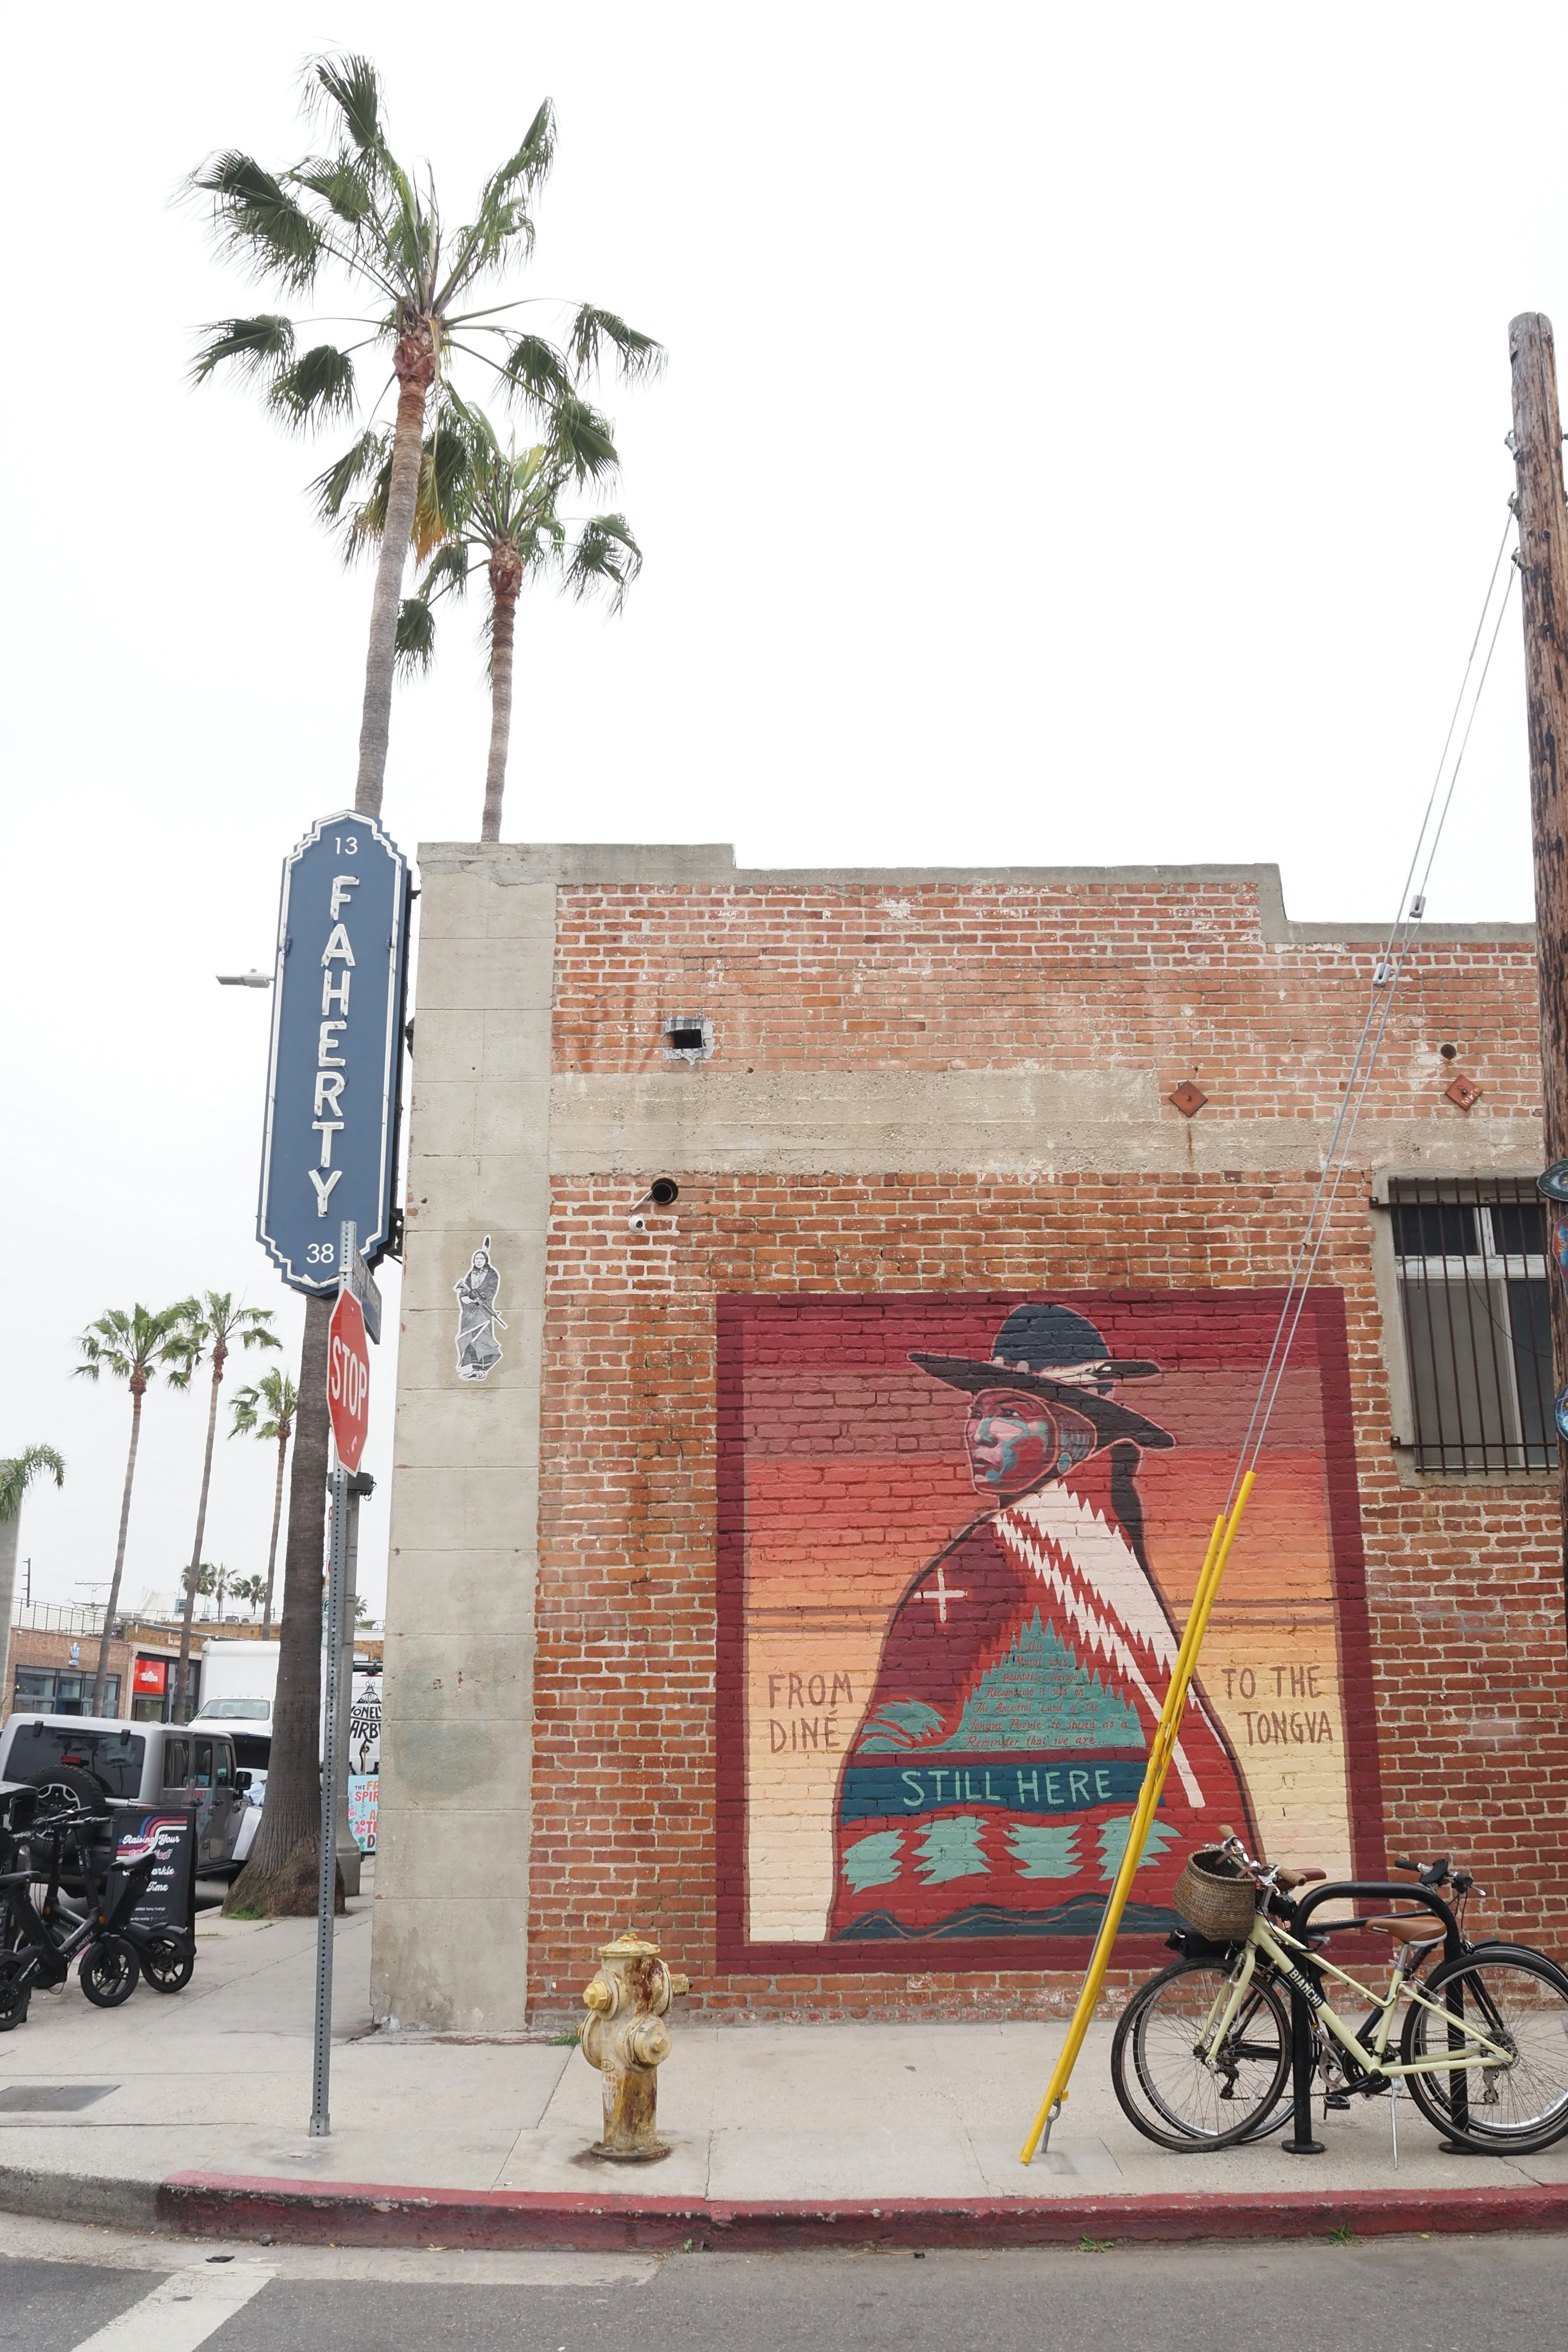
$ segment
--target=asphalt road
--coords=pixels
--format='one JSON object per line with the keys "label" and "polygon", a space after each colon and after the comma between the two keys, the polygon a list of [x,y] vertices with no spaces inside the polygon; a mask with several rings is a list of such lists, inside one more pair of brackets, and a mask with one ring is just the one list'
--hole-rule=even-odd
{"label": "asphalt road", "polygon": [[1290,2348],[1319,2341],[1373,2352],[1558,2352],[1568,2336],[1568,2239],[1540,2237],[1411,2240],[993,2253],[610,2256],[477,2254],[256,2247],[211,2248],[0,2217],[0,2347],[6,2352],[377,2352],[409,2344],[427,2352],[858,2352],[883,2346],[909,2352],[1081,2352],[1142,2342],[1173,2352],[1225,2352],[1229,2346]]}

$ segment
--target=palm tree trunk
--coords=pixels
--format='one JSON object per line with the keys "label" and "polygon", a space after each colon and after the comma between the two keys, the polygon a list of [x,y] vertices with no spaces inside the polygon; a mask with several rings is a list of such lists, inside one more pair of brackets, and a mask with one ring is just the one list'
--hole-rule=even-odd
{"label": "palm tree trunk", "polygon": [[[335,1296],[307,1296],[291,1471],[279,1662],[266,1797],[250,1859],[228,1893],[225,1911],[268,1911],[286,1916],[311,1916],[316,1912],[321,1826],[320,1740],[321,1595],[330,1423],[325,1406],[329,1330]],[[319,1399],[321,1412],[306,1409]]]}
{"label": "palm tree trunk", "polygon": [[516,590],[497,593],[492,606],[491,659],[492,719],[480,838],[484,842],[499,842],[509,748],[513,684]]}
{"label": "palm tree trunk", "polygon": [[279,1442],[279,1457],[275,1490],[275,1502],[270,1540],[263,1622],[263,1640],[269,1640],[277,1550],[282,1504],[286,1450],[289,1433],[285,1430]]}
{"label": "palm tree trunk", "polygon": [[434,371],[401,377],[385,526],[381,541],[371,621],[354,807],[377,819],[381,813],[388,749],[397,622],[401,606],[404,572],[415,517],[422,457],[423,430],[426,391]]}
{"label": "palm tree trunk", "polygon": [[132,1425],[124,1481],[115,1561],[104,1620],[95,1675],[91,1712],[96,1717],[102,1713],[112,1626],[117,1607],[126,1546],[133,1478],[138,1448],[142,1394],[132,1381]]}
{"label": "palm tree trunk", "polygon": [[178,1721],[188,1721],[192,1713],[189,1664],[192,1626],[204,1539],[216,1431],[219,1389],[224,1372],[221,1350],[215,1349],[208,1424],[193,1552],[183,1612],[178,1673]]}

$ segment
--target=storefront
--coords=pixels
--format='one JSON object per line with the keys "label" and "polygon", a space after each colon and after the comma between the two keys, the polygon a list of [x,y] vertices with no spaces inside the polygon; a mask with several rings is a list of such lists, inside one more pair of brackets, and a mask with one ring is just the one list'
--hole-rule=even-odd
{"label": "storefront", "polygon": [[[66,1716],[83,1716],[91,1712],[95,1675],[92,1665],[84,1668],[75,1663],[64,1669],[17,1665],[13,1674],[13,1706],[15,1710]],[[118,1715],[121,1677],[115,1673],[106,1677],[104,1712],[110,1717]]]}

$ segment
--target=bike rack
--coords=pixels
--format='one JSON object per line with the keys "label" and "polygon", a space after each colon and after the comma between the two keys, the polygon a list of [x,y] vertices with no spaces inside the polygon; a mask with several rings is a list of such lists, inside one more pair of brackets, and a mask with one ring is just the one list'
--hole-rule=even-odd
{"label": "bike rack", "polygon": [[[1289,1931],[1303,1941],[1310,1915],[1321,1906],[1331,1900],[1371,1900],[1415,1905],[1432,1913],[1443,1924],[1445,1962],[1460,1957],[1464,1948],[1454,1912],[1437,1895],[1424,1886],[1381,1882],[1330,1882],[1297,1899]],[[1302,2156],[1325,2153],[1327,2145],[1312,2136],[1313,2006],[1307,1994],[1292,1982],[1290,1988],[1294,2129],[1292,2137],[1281,2143],[1282,2152]],[[1468,2085],[1463,2072],[1452,2075],[1454,2126],[1462,2130],[1468,2124]],[[1298,1967],[1321,1990],[1321,1973],[1309,1954]],[[1352,1918],[1326,1924],[1325,1933],[1345,1931],[1364,1926],[1365,1922]]]}

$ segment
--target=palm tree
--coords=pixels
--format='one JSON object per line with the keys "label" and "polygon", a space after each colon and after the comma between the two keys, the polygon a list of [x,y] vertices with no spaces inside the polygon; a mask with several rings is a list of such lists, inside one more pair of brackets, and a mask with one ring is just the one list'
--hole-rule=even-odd
{"label": "palm tree", "polygon": [[262,1604],[264,1594],[269,1600],[269,1581],[258,1574],[233,1580],[228,1588],[231,1596],[242,1601],[250,1611]]}
{"label": "palm tree", "polygon": [[[480,840],[499,842],[511,721],[516,606],[523,586],[551,576],[579,600],[596,590],[609,590],[611,614],[619,613],[643,558],[624,514],[595,514],[582,521],[574,545],[557,503],[574,476],[569,454],[552,442],[503,451],[485,415],[453,397],[447,405],[447,430],[434,436],[415,540],[416,560],[430,559],[420,593],[404,602],[398,627],[398,652],[405,667],[426,668],[434,654],[434,601],[446,593],[464,593],[474,556],[485,563],[490,596],[487,619],[492,711]],[[349,555],[377,535],[385,509],[384,464],[369,498],[345,519]],[[319,485],[323,512],[331,514],[334,484],[325,476]]]}
{"label": "palm tree", "polygon": [[[223,151],[192,176],[190,189],[209,198],[218,243],[254,275],[290,294],[309,295],[325,270],[337,272],[373,306],[363,343],[298,348],[294,320],[274,312],[219,321],[194,364],[197,383],[228,365],[261,387],[273,415],[294,430],[318,426],[352,413],[356,404],[354,351],[379,345],[397,385],[386,518],[372,606],[354,806],[374,818],[381,814],[403,577],[418,494],[426,400],[458,352],[479,361],[574,453],[574,478],[585,483],[604,470],[609,429],[574,387],[608,357],[626,382],[657,374],[664,357],[660,345],[612,313],[586,302],[569,311],[563,344],[502,322],[518,303],[466,310],[484,284],[531,252],[534,232],[529,206],[552,163],[555,131],[552,105],[542,104],[519,147],[483,184],[472,219],[447,237],[428,174],[423,193],[387,143],[380,77],[368,58],[349,55],[314,59],[303,74],[308,103],[328,124],[330,152],[308,154],[277,175],[240,151]],[[267,1811],[250,1859],[229,1905],[305,1901],[310,1879],[305,1851],[316,1839],[319,1662],[311,1615],[322,1550],[328,1431],[324,1382],[331,1298],[307,1297],[286,1553],[283,1633]]]}
{"label": "palm tree", "polygon": [[380,76],[368,58],[348,55],[312,59],[302,76],[308,109],[326,126],[330,152],[308,154],[276,174],[239,151],[222,151],[191,176],[190,189],[211,198],[213,224],[221,249],[288,296],[311,294],[324,269],[336,270],[373,306],[363,341],[298,348],[294,320],[272,313],[217,321],[193,370],[198,383],[228,363],[262,386],[271,413],[293,429],[317,426],[352,413],[356,402],[354,352],[374,346],[386,356],[398,388],[385,517],[372,613],[354,807],[379,817],[383,794],[402,581],[416,512],[426,399],[458,352],[488,364],[509,394],[548,421],[552,437],[570,451],[574,478],[584,482],[603,471],[608,431],[577,388],[611,354],[624,381],[650,377],[663,363],[662,347],[614,314],[585,302],[570,312],[563,345],[499,322],[520,303],[468,307],[484,284],[531,252],[535,232],[529,207],[551,170],[556,137],[552,106],[542,103],[517,149],[483,184],[472,219],[448,236],[428,174],[423,190],[389,147]]}
{"label": "palm tree", "polygon": [[186,1302],[187,1327],[193,1348],[193,1369],[204,1349],[208,1351],[212,1367],[208,1420],[192,1557],[184,1601],[179,1664],[179,1720],[187,1720],[191,1710],[189,1660],[191,1632],[205,1532],[219,1394],[231,1344],[236,1341],[247,1351],[254,1348],[277,1349],[281,1343],[271,1328],[273,1311],[236,1306],[232,1295],[210,1292]]}
{"label": "palm tree", "polygon": [[103,1372],[128,1382],[132,1407],[131,1437],[124,1478],[116,1552],[97,1663],[91,1712],[101,1714],[110,1646],[122,1573],[143,1397],[158,1375],[169,1389],[178,1391],[189,1387],[199,1349],[187,1325],[192,1302],[184,1300],[153,1314],[138,1302],[130,1313],[111,1308],[79,1335],[77,1343],[85,1360],[75,1368],[78,1375],[97,1382]]}
{"label": "palm tree", "polygon": [[26,1447],[19,1455],[0,1461],[0,1709],[3,1713],[9,1687],[8,1648],[13,1610],[21,1507],[27,1488],[42,1472],[52,1475],[58,1487],[63,1485],[66,1465],[56,1449],[43,1444]]}
{"label": "palm tree", "polygon": [[[240,1391],[233,1400],[231,1438],[245,1433],[279,1445],[274,1506],[263,1612],[263,1639],[269,1639],[276,1560],[283,1497],[285,1461],[299,1400],[293,1381],[285,1370],[272,1367],[252,1386]],[[260,1579],[249,1580],[258,1588],[252,1598],[261,1600]]]}

